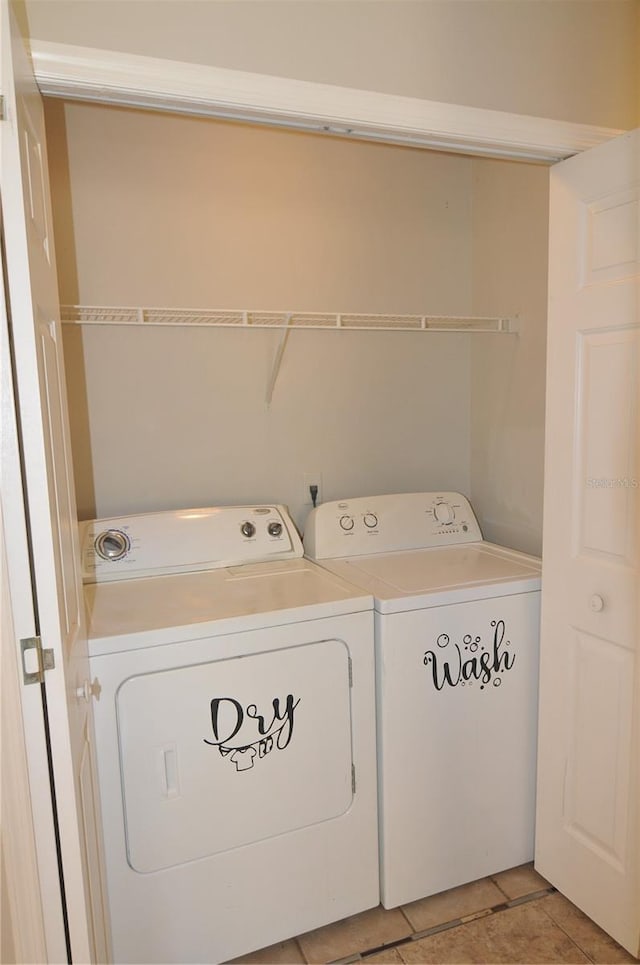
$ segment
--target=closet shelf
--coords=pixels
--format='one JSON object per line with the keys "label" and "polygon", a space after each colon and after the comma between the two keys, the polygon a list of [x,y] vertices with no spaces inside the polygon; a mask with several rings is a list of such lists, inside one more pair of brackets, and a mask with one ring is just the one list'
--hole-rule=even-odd
{"label": "closet shelf", "polygon": [[235,310],[205,310],[64,305],[60,307],[62,323],[86,325],[205,327],[237,329],[264,329],[346,331],[468,332],[510,334],[518,333],[515,319],[507,317],[490,317],[423,315],[345,314]]}
{"label": "closet shelf", "polygon": [[490,317],[360,314],[303,313],[296,312],[202,310],[85,306],[61,306],[61,319],[63,323],[86,325],[197,327],[209,327],[240,330],[255,329],[273,329],[281,332],[265,394],[265,404],[270,406],[291,330],[427,332],[447,332],[516,334],[517,328],[514,318]]}

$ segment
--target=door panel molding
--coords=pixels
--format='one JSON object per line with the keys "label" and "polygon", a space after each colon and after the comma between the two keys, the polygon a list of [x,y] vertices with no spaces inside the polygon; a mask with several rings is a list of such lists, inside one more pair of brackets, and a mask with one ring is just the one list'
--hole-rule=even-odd
{"label": "door panel molding", "polygon": [[[572,698],[564,817],[567,830],[619,872],[624,873],[628,870],[629,855],[626,848],[628,836],[631,743],[632,729],[634,654],[612,642],[575,628],[570,657],[572,682],[570,687]],[[593,781],[594,770],[598,775],[598,782]]]}
{"label": "door panel molding", "polygon": [[577,332],[576,344],[577,368],[577,387],[576,457],[572,480],[573,496],[577,509],[573,540],[576,556],[605,559],[618,566],[632,568],[638,564],[638,543],[634,524],[636,498],[634,491],[640,483],[634,476],[634,446],[640,427],[638,417],[638,362],[639,330],[634,327],[612,325],[608,328]]}

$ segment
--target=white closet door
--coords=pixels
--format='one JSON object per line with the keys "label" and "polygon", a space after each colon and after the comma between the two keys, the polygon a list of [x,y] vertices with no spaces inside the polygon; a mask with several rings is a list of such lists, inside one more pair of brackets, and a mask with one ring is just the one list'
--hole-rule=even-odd
{"label": "white closet door", "polygon": [[551,172],[548,363],[539,745],[536,868],[635,956],[640,949],[640,622],[638,616],[640,573],[640,430],[638,384],[639,365],[640,131],[635,131],[559,164]]}
{"label": "white closet door", "polygon": [[[45,673],[42,694],[53,780],[68,929],[69,954],[75,962],[103,961],[108,955],[100,856],[99,820],[92,738],[93,729],[90,696],[81,696],[89,674],[79,564],[76,510],[71,461],[43,112],[41,99],[8,0],[1,0],[1,55],[4,110],[0,141],[0,183],[17,425],[22,467],[14,475],[24,488],[24,518],[28,524],[36,635],[41,637],[43,649],[50,650],[56,666]],[[46,795],[51,810],[51,789],[32,785],[31,796]],[[26,736],[26,740],[44,740],[41,734]],[[5,520],[7,527],[20,525],[17,520]]]}

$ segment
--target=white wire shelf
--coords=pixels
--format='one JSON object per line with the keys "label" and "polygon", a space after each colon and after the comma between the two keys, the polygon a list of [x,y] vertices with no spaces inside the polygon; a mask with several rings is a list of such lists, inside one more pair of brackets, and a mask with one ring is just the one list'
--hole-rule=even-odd
{"label": "white wire shelf", "polygon": [[515,318],[497,317],[423,315],[348,314],[235,310],[202,310],[134,307],[74,306],[64,305],[60,307],[62,323],[86,325],[204,327],[239,329],[284,329],[288,330],[361,331],[463,332],[517,334]]}

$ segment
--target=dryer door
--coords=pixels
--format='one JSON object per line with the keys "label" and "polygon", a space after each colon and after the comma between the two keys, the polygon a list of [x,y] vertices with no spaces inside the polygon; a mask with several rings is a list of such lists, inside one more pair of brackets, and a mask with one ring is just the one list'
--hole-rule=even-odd
{"label": "dryer door", "polygon": [[343,814],[352,803],[352,756],[349,657],[345,643],[334,639],[293,647],[130,677],[120,686],[117,696],[119,750],[123,789],[128,862],[138,872],[152,872],[331,819]]}

